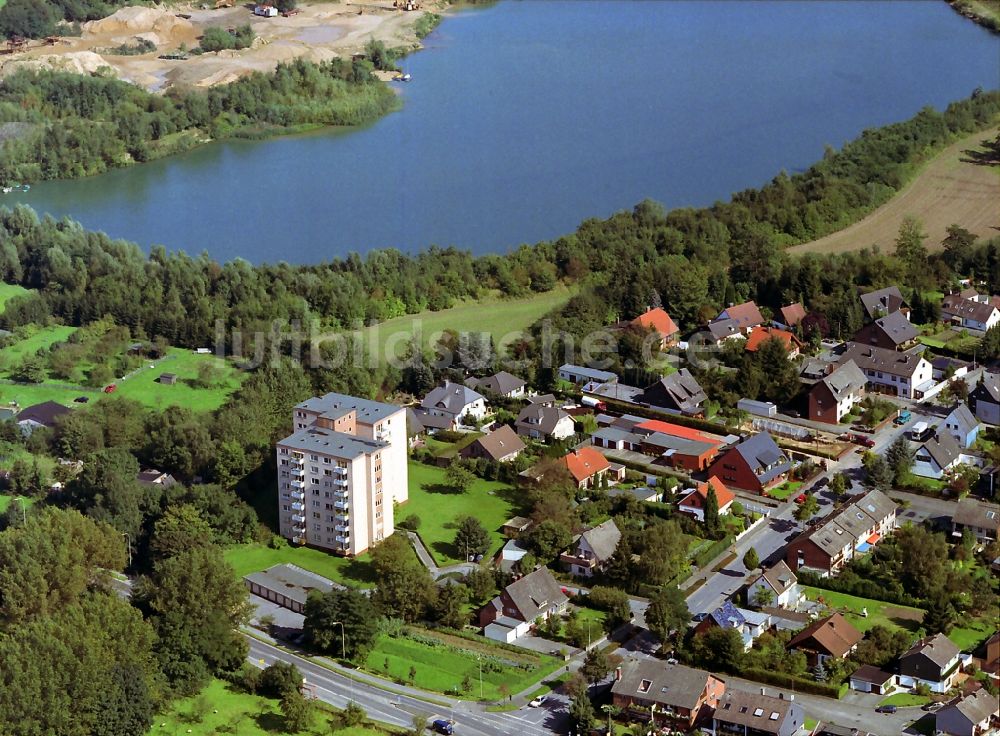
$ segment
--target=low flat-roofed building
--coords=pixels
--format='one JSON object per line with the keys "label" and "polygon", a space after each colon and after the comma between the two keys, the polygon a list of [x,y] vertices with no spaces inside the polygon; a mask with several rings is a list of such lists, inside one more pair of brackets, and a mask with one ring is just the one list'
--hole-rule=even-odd
{"label": "low flat-roofed building", "polygon": [[309,595],[313,591],[324,593],[344,587],[326,578],[291,564],[279,564],[260,572],[251,573],[243,577],[251,593],[297,613],[302,613]]}

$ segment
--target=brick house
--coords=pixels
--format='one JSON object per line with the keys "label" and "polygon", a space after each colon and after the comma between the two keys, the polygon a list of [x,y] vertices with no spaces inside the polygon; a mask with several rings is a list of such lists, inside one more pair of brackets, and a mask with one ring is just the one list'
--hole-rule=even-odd
{"label": "brick house", "polygon": [[823,422],[829,424],[837,424],[853,410],[854,406],[860,403],[866,395],[866,376],[853,360],[848,360],[831,373],[815,383],[809,393],[808,404],[808,418],[813,421]]}
{"label": "brick house", "polygon": [[728,487],[736,488],[761,494],[785,481],[793,466],[786,454],[779,448],[769,433],[762,432],[744,440],[721,456],[709,469],[708,477],[716,477]]}
{"label": "brick house", "polygon": [[877,319],[860,329],[853,337],[853,341],[862,344],[875,346],[886,349],[897,350],[903,350],[914,345],[919,333],[917,329],[902,312],[896,311]]}
{"label": "brick house", "polygon": [[624,712],[644,720],[652,718],[653,725],[673,727],[686,732],[692,729],[697,722],[707,719],[711,711],[717,707],[726,690],[724,681],[705,671],[651,659],[628,659],[618,668],[612,688],[612,702]]}

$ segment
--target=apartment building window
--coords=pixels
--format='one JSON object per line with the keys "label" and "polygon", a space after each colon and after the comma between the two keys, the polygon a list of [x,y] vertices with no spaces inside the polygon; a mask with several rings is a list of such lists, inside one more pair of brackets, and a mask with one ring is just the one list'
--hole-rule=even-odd
{"label": "apartment building window", "polygon": [[333,473],[331,469],[324,469],[324,476],[330,477]]}
{"label": "apartment building window", "polygon": [[328,498],[326,499],[332,498],[332,496],[331,492],[324,492],[324,498]]}
{"label": "apartment building window", "polygon": [[318,512],[312,512],[312,517],[315,519],[321,519],[321,514]]}
{"label": "apartment building window", "polygon": [[288,471],[281,471],[281,476],[282,478],[286,478],[290,476],[289,475]]}
{"label": "apartment building window", "polygon": [[321,502],[318,500],[313,500],[311,505],[315,508],[319,508],[321,506]]}
{"label": "apartment building window", "polygon": [[318,462],[319,458],[319,456],[315,454],[311,454],[310,456],[310,460],[316,462]]}
{"label": "apartment building window", "polygon": [[283,466],[287,466],[288,464],[288,460],[286,459],[281,459],[280,464]]}
{"label": "apartment building window", "polygon": [[332,511],[334,507],[333,508],[333,504],[329,503],[326,503],[325,506],[325,510],[330,511]]}
{"label": "apartment building window", "polygon": [[290,454],[287,448],[279,448],[279,454],[286,455]]}
{"label": "apartment building window", "polygon": [[315,474],[319,474],[319,467],[315,466],[310,466],[310,469],[311,473]]}
{"label": "apartment building window", "polygon": [[331,464],[332,462],[331,458],[327,457],[324,457],[323,459],[323,463],[326,464]]}
{"label": "apartment building window", "polygon": [[311,484],[315,485],[319,485],[320,482],[319,479],[314,477],[314,478],[309,479],[311,480]]}
{"label": "apartment building window", "polygon": [[346,469],[348,466],[346,462],[347,461],[342,461],[338,460],[337,463],[337,467]]}
{"label": "apartment building window", "polygon": [[314,524],[313,527],[314,531],[319,532],[321,529],[321,525],[319,524]]}

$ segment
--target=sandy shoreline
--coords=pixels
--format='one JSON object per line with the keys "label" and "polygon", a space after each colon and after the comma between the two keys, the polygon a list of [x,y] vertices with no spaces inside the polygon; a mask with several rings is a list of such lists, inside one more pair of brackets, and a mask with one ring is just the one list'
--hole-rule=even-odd
{"label": "sandy shoreline", "polygon": [[[104,19],[84,24],[82,37],[62,37],[53,46],[34,41],[26,51],[0,56],[0,76],[22,68],[54,68],[90,74],[106,66],[114,75],[152,91],[164,91],[172,87],[204,87],[227,83],[254,71],[271,72],[278,63],[300,58],[318,62],[360,53],[368,41],[375,38],[390,47],[420,48],[414,25],[428,12],[440,13],[449,6],[441,0],[428,1],[421,10],[407,12],[393,8],[391,0],[361,3],[301,2],[300,12],[289,17],[262,18],[252,14],[252,4],[220,9],[202,9],[203,3],[166,7],[127,7]],[[192,55],[184,60],[159,57],[197,47],[204,29],[213,26],[229,28],[249,23],[258,37],[250,49]],[[156,51],[137,56],[120,56],[107,51],[123,44],[133,44],[141,38],[156,45]]]}

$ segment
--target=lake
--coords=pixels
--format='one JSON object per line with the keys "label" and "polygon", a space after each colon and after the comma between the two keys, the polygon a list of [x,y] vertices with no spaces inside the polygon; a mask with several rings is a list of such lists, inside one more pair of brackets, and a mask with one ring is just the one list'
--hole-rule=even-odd
{"label": "lake", "polygon": [[116,237],[229,259],[310,263],[381,247],[416,250],[432,244],[453,245],[479,253],[498,252],[571,232],[585,217],[603,217],[648,197],[672,207],[705,205],[766,182],[781,170],[796,171],[821,158],[825,145],[839,146],[866,128],[906,119],[928,104],[940,108],[979,87],[1000,87],[1000,40],[935,0],[908,2],[581,2],[510,2],[454,13],[425,41],[426,49],[402,61],[414,81],[400,86],[404,108],[363,129],[331,131],[264,141],[215,143],[187,154],[83,180],[40,183],[27,193],[5,195],[3,205],[21,201],[57,216],[67,215]]}

